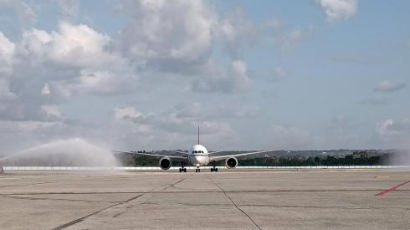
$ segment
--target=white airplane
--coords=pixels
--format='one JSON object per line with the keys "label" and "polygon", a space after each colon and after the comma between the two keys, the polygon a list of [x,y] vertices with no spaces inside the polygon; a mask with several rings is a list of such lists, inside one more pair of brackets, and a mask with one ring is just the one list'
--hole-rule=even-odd
{"label": "white airplane", "polygon": [[212,163],[211,172],[217,172],[219,168],[216,168],[216,162],[224,160],[226,168],[230,169],[238,166],[238,160],[237,158],[251,155],[261,153],[270,152],[268,151],[262,151],[250,152],[237,154],[219,155],[215,154],[223,151],[208,152],[205,146],[199,144],[199,126],[198,129],[198,143],[192,146],[188,152],[182,151],[175,151],[180,155],[166,155],[144,152],[146,151],[137,151],[121,152],[124,153],[130,153],[139,155],[144,156],[148,156],[160,158],[159,161],[159,167],[164,170],[167,170],[171,168],[173,162],[180,163],[181,167],[179,168],[179,172],[186,172],[185,164],[190,163],[196,167],[196,172],[200,172],[200,166],[206,166]]}

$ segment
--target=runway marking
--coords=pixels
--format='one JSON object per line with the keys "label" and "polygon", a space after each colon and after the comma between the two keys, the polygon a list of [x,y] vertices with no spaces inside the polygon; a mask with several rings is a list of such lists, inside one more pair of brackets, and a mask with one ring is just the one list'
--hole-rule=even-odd
{"label": "runway marking", "polygon": [[145,194],[140,194],[138,195],[133,197],[125,201],[120,202],[106,207],[98,210],[87,215],[69,222],[54,228],[51,230],[60,230],[83,221],[83,220],[87,219],[87,218],[100,213],[106,210],[119,205],[124,204],[131,201],[136,199],[144,195]]}
{"label": "runway marking", "polygon": [[[87,215],[74,220],[56,227],[54,228],[51,229],[53,230],[60,230],[64,229],[73,225],[81,222],[90,217],[95,215],[112,208],[117,206],[125,204],[129,202],[137,199],[145,195],[150,193],[151,192],[147,192],[145,193],[141,193],[128,199],[124,201],[118,202],[114,204],[108,206],[98,210]],[[166,186],[162,189],[160,190],[165,190],[170,187],[181,182],[187,178],[182,178],[175,182]],[[118,214],[121,215],[122,213]],[[154,188],[153,191],[155,190]]]}
{"label": "runway marking", "polygon": [[410,181],[406,181],[404,182],[399,184],[387,189],[380,192],[375,195],[376,196],[383,196],[389,192],[395,191],[396,190],[400,187],[408,183],[410,183]]}

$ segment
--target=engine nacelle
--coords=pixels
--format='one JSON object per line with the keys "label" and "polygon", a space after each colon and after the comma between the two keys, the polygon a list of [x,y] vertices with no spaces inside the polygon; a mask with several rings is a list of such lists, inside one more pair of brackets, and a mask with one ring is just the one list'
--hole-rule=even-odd
{"label": "engine nacelle", "polygon": [[162,170],[167,170],[171,167],[172,163],[170,158],[168,157],[162,157],[159,161],[159,165]]}
{"label": "engine nacelle", "polygon": [[238,161],[235,157],[231,157],[227,159],[226,158],[225,165],[228,169],[237,167],[238,165]]}

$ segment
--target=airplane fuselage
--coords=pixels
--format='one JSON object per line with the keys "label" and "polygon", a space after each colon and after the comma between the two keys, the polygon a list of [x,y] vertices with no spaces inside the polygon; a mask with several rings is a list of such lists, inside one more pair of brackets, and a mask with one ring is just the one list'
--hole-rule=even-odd
{"label": "airplane fuselage", "polygon": [[197,144],[197,145],[192,146],[192,147],[189,152],[188,157],[189,162],[193,165],[198,167],[200,166],[204,166],[208,165],[210,161],[209,158],[209,153],[207,149],[202,145]]}

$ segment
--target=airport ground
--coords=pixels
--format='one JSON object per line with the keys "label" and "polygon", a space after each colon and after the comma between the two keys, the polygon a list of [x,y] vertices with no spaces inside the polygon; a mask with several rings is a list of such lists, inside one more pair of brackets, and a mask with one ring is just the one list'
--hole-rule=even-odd
{"label": "airport ground", "polygon": [[197,173],[193,172],[183,173],[158,171],[154,172],[7,172],[0,176],[0,229],[164,229],[356,229],[410,229],[410,182],[410,172],[384,169],[340,169],[288,170],[251,170],[223,170],[217,173],[205,172]]}

